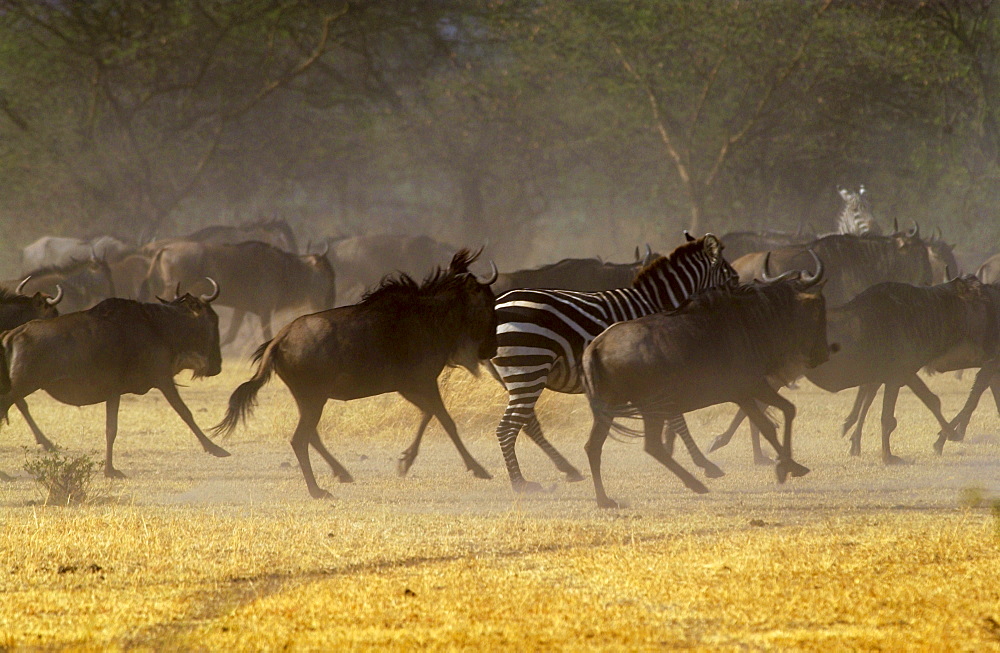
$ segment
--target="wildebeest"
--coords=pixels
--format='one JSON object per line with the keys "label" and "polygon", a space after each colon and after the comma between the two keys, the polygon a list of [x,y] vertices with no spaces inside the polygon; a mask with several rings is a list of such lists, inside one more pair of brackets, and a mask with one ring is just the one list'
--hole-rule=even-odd
{"label": "wildebeest", "polygon": [[334,271],[326,257],[320,254],[298,256],[262,242],[250,241],[236,244],[206,245],[190,242],[176,242],[162,247],[154,256],[139,298],[148,301],[151,296],[173,289],[179,284],[181,289],[191,292],[205,292],[203,278],[210,277],[216,279],[222,289],[217,304],[235,309],[228,331],[222,339],[223,346],[235,340],[241,322],[246,313],[258,315],[265,339],[272,339],[271,318],[276,311],[306,306],[315,311],[333,307],[335,302],[335,284]]}
{"label": "wildebeest", "polygon": [[290,441],[312,498],[323,498],[331,495],[317,485],[308,454],[310,445],[325,459],[341,482],[352,482],[352,477],[324,446],[316,429],[327,399],[348,400],[396,391],[423,412],[416,438],[399,463],[403,472],[415,458],[423,432],[432,417],[436,417],[455,444],[467,468],[480,478],[491,477],[466,450],[440,396],[436,379],[445,365],[463,366],[475,373],[481,360],[490,358],[496,353],[496,321],[490,284],[496,279],[495,265],[492,278],[480,281],[468,270],[478,255],[463,249],[455,254],[447,270],[439,270],[419,284],[407,275],[384,279],[380,286],[366,295],[360,303],[299,317],[258,348],[253,357],[258,365],[255,375],[232,392],[226,416],[214,430],[227,434],[251,413],[257,393],[276,372],[294,396],[301,417]]}
{"label": "wildebeest", "polygon": [[148,272],[151,258],[137,253],[128,255],[108,265],[115,290],[116,296],[131,299],[139,299],[142,284]]}
{"label": "wildebeest", "polygon": [[187,368],[197,376],[215,376],[222,370],[217,317],[210,304],[218,295],[218,285],[211,295],[199,298],[187,294],[158,304],[147,304],[119,298],[107,299],[88,310],[43,320],[34,320],[5,333],[1,340],[4,360],[2,367],[9,379],[11,389],[0,397],[0,416],[6,417],[9,407],[37,390],[43,390],[62,403],[79,406],[104,402],[106,406],[106,452],[104,470],[105,476],[120,478],[125,476],[113,466],[113,446],[117,433],[117,418],[121,394],[144,394],[152,388],[158,389],[193,432],[207,452],[219,457],[228,456],[228,452],[211,442],[198,427],[175,387],[174,375]]}
{"label": "wildebeest", "polygon": [[750,231],[730,232],[722,236],[721,240],[726,247],[727,257],[730,261],[735,261],[744,256],[751,253],[765,251],[785,246],[802,244],[816,239],[816,235],[812,231],[807,232],[800,226],[799,230],[793,233],[766,230],[762,231]]}
{"label": "wildebeest", "polygon": [[68,313],[87,309],[102,300],[116,295],[116,289],[109,265],[104,259],[91,256],[85,259],[71,262],[61,266],[48,266],[30,271],[20,281],[8,280],[4,285],[8,287],[18,287],[20,292],[32,295],[39,292],[52,296],[58,293],[57,286],[61,289],[61,312]]}
{"label": "wildebeest", "polygon": [[894,413],[898,392],[903,385],[908,386],[935,416],[943,431],[933,448],[940,453],[947,438],[955,438],[954,432],[941,413],[939,399],[916,374],[927,365],[935,365],[939,369],[954,369],[946,360],[955,358],[982,357],[984,352],[995,348],[995,321],[978,279],[970,275],[931,287],[917,287],[907,284],[890,282],[874,285],[846,305],[828,310],[828,330],[831,339],[840,344],[841,352],[823,366],[806,372],[806,377],[820,388],[832,392],[859,386],[864,387],[855,406],[861,413],[857,428],[851,439],[851,455],[860,455],[861,428],[866,410],[879,386],[884,385],[881,425],[882,429],[882,460],[886,465],[903,462],[891,453],[890,437],[897,424]]}
{"label": "wildebeest", "polygon": [[367,290],[376,286],[388,274],[401,273],[416,277],[438,267],[447,266],[458,248],[425,235],[372,234],[352,237],[327,239],[329,249],[328,256],[337,274],[337,295],[341,304],[352,304],[358,301]]}
{"label": "wildebeest", "polygon": [[[782,483],[788,475],[799,476],[810,471],[792,459],[791,436],[795,407],[770,387],[768,379],[793,380],[804,370],[824,363],[830,355],[826,335],[825,301],[818,285],[821,268],[814,277],[788,278],[766,284],[707,290],[679,309],[611,325],[588,346],[583,356],[584,385],[595,420],[586,447],[599,506],[617,507],[605,492],[601,476],[601,452],[615,416],[641,416],[643,420],[645,451],[676,474],[691,489],[700,493],[708,490],[674,460],[661,435],[666,417],[725,402],[736,402],[762,430],[778,453],[777,476]],[[778,443],[775,428],[754,401],[778,407],[784,415],[783,441]]]}
{"label": "wildebeest", "polygon": [[88,240],[65,237],[43,236],[22,249],[22,269],[31,270],[46,267],[60,267],[69,265],[74,261],[80,261],[92,256],[112,262],[127,254],[131,249],[127,244],[111,236],[101,236]]}
{"label": "wildebeest", "polygon": [[511,290],[524,288],[541,289],[560,289],[584,292],[595,292],[627,287],[638,272],[656,257],[647,243],[645,254],[640,258],[637,248],[635,261],[631,263],[607,263],[595,258],[569,258],[537,268],[520,270],[500,274],[494,286],[495,292],[498,296]]}
{"label": "wildebeest", "polygon": [[142,247],[141,253],[148,256],[154,256],[162,247],[175,242],[195,242],[205,244],[234,244],[249,241],[263,242],[293,254],[298,253],[297,241],[291,228],[286,221],[279,219],[267,220],[263,219],[238,225],[210,225],[185,236],[162,239],[148,243]]}
{"label": "wildebeest", "polygon": [[769,263],[770,272],[779,275],[785,271],[807,269],[811,262],[810,249],[825,263],[827,283],[823,292],[830,307],[844,304],[870,286],[883,281],[895,281],[927,286],[932,280],[927,245],[919,236],[919,229],[915,226],[910,231],[894,233],[890,236],[862,236],[834,234],[822,237],[808,244],[789,246],[747,255],[733,262],[742,282],[748,283],[768,273],[765,269],[765,258]]}

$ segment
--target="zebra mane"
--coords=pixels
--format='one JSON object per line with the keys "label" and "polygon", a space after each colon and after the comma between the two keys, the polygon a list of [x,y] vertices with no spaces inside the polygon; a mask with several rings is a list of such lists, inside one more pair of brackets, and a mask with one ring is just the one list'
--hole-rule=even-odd
{"label": "zebra mane", "polygon": [[702,256],[706,256],[714,260],[721,256],[722,245],[714,235],[708,233],[704,236],[681,245],[665,256],[661,255],[642,268],[635,276],[632,286],[637,288],[652,280],[658,273],[679,266],[682,261]]}

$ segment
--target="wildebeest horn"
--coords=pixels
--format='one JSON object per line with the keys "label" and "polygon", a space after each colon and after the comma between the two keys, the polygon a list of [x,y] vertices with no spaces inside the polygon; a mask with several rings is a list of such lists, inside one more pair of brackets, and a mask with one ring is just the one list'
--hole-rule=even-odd
{"label": "wildebeest horn", "polygon": [[498,276],[498,270],[495,262],[491,260],[490,263],[492,272],[489,279],[476,279],[483,285],[491,285],[497,280]]}
{"label": "wildebeest horn", "polygon": [[767,283],[771,283],[788,279],[799,272],[795,270],[789,270],[775,277],[770,276],[769,265],[770,251],[765,256],[762,274],[761,275],[762,280]]}
{"label": "wildebeest horn", "polygon": [[311,247],[311,239],[308,239],[307,242],[306,247],[304,251],[307,256],[310,253]]}
{"label": "wildebeest horn", "polygon": [[803,288],[807,288],[817,284],[822,279],[824,271],[824,266],[822,261],[813,249],[807,249],[817,265],[814,273],[810,275],[803,271],[800,278],[801,284]]}
{"label": "wildebeest horn", "polygon": [[943,240],[943,234],[940,226],[936,226],[932,234],[932,239],[937,240]]}
{"label": "wildebeest horn", "polygon": [[652,257],[652,252],[651,247],[649,243],[646,243],[646,252],[645,257],[647,260]]}
{"label": "wildebeest horn", "polygon": [[63,290],[60,284],[56,284],[56,288],[57,292],[55,296],[51,298],[46,298],[46,303],[50,306],[54,306],[58,304],[61,300],[63,296]]}
{"label": "wildebeest horn", "polygon": [[31,278],[32,275],[28,275],[19,283],[16,289],[15,294],[21,295],[24,287]]}
{"label": "wildebeest horn", "polygon": [[206,303],[210,303],[216,299],[219,295],[220,290],[218,284],[210,277],[204,277],[211,283],[213,287],[213,292],[209,295],[203,295],[200,299]]}
{"label": "wildebeest horn", "polygon": [[914,220],[912,229],[907,233],[908,236],[914,238],[919,238],[919,227],[918,223]]}
{"label": "wildebeest horn", "polygon": [[683,231],[686,240],[687,242],[691,242],[697,240],[692,236],[691,236],[687,229]]}
{"label": "wildebeest horn", "polygon": [[894,218],[893,223],[893,231],[894,235],[899,233],[898,223],[898,219]]}
{"label": "wildebeest horn", "polygon": [[322,257],[326,256],[329,250],[329,242],[324,240],[324,248],[322,252],[317,255],[321,257]]}

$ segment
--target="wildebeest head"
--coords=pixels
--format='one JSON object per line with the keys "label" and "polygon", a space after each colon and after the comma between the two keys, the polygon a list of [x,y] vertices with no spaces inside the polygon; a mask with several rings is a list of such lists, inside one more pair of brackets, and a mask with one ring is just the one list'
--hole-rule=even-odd
{"label": "wildebeest head", "polygon": [[488,278],[480,279],[469,270],[469,266],[478,258],[482,250],[473,253],[466,249],[462,249],[455,254],[447,272],[461,282],[459,292],[464,314],[462,320],[465,330],[464,337],[452,357],[453,363],[464,367],[475,374],[478,368],[479,361],[493,358],[497,352],[497,340],[496,335],[497,321],[494,308],[495,297],[490,286],[498,277],[496,266],[491,261],[492,273]]}
{"label": "wildebeest head", "polygon": [[895,260],[896,266],[896,274],[893,278],[914,280],[914,285],[929,285],[933,282],[931,266],[927,243],[920,236],[919,227],[915,222],[913,227],[906,231],[896,230],[891,237],[895,244],[898,255]]}
{"label": "wildebeest head", "polygon": [[218,375],[221,371],[221,354],[218,316],[210,304],[218,297],[219,289],[215,281],[208,278],[214,289],[209,295],[197,297],[187,293],[168,300],[156,297],[161,303],[174,309],[176,315],[181,318],[176,325],[176,333],[171,334],[177,344],[174,374],[184,369],[191,369],[195,377]]}
{"label": "wildebeest head", "polygon": [[300,255],[300,259],[309,266],[312,272],[308,282],[310,286],[308,295],[313,298],[313,307],[318,310],[333,308],[336,303],[336,293],[335,272],[327,256],[329,246],[328,242],[321,253]]}
{"label": "wildebeest head", "polygon": [[936,229],[932,237],[925,241],[928,253],[932,279],[932,283],[937,284],[947,282],[953,277],[961,273],[960,267],[954,254],[954,245],[949,244],[942,238],[940,229]]}
{"label": "wildebeest head", "polygon": [[17,290],[13,293],[5,289],[0,289],[0,331],[8,330],[34,319],[45,319],[58,316],[59,312],[56,307],[62,296],[62,287],[57,285],[57,295],[53,297],[39,291],[30,296],[20,293],[30,276],[19,284]]}
{"label": "wildebeest head", "polygon": [[[815,262],[815,271],[811,273],[804,270],[788,271],[772,279],[766,272],[769,260],[765,257],[763,281],[770,284],[786,282],[792,282],[796,294],[792,322],[797,327],[789,330],[789,336],[794,342],[793,350],[803,353],[804,359],[799,362],[806,368],[814,368],[826,362],[831,352],[836,352],[840,347],[836,344],[828,344],[826,329],[826,302],[821,290],[825,283],[823,262],[811,248],[809,252]],[[789,370],[787,380],[792,380],[802,370]]]}

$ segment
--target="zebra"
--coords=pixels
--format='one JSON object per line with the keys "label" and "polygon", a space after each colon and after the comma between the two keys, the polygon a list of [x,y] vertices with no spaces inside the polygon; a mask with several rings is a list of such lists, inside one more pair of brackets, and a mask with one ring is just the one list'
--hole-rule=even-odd
{"label": "zebra", "polygon": [[[722,255],[723,243],[711,233],[696,240],[685,231],[686,242],[669,255],[656,258],[639,272],[630,287],[598,292],[528,289],[512,290],[498,297],[496,304],[498,351],[488,367],[509,393],[508,404],[496,429],[496,433],[513,488],[519,492],[539,490],[540,485],[526,481],[521,474],[515,451],[515,440],[522,429],[548,456],[569,481],[583,480],[583,476],[545,439],[535,412],[536,401],[546,388],[568,394],[583,393],[580,361],[585,347],[611,324],[678,307],[696,292],[711,287],[738,284],[738,275]],[[681,436],[695,463],[710,477],[722,476],[722,471],[703,456],[691,438],[682,415],[672,415],[668,422],[672,432]]]}
{"label": "zebra", "polygon": [[882,235],[882,231],[875,219],[869,202],[865,194],[865,189],[862,184],[857,193],[840,187],[838,191],[844,201],[844,205],[837,219],[837,234],[871,235],[875,236]]}

